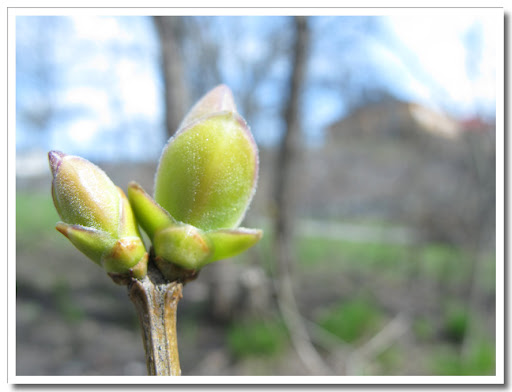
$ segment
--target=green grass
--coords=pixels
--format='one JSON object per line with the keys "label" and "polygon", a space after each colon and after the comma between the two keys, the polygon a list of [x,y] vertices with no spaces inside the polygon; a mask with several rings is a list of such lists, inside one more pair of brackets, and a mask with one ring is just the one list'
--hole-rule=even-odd
{"label": "green grass", "polygon": [[468,330],[470,319],[467,310],[463,303],[450,303],[445,306],[444,312],[443,323],[442,327],[445,337],[454,343],[459,344],[463,342],[467,330]]}
{"label": "green grass", "polygon": [[324,314],[319,317],[317,321],[319,325],[329,332],[347,343],[353,343],[377,331],[384,318],[382,311],[374,304],[371,301],[361,298],[342,302],[324,312]]}
{"label": "green grass", "polygon": [[[321,279],[326,273],[334,277],[354,272],[367,282],[376,279],[393,279],[398,285],[407,280],[413,262],[417,264],[419,276],[432,282],[441,282],[449,287],[460,287],[468,276],[469,259],[467,252],[457,247],[440,244],[430,244],[414,248],[396,244],[360,243],[321,237],[298,237],[295,244],[296,273]],[[470,320],[460,307],[439,305],[444,312],[440,327],[452,343],[441,346],[435,345],[436,331],[433,320],[417,319],[412,328],[418,340],[429,344],[429,350],[424,359],[431,367],[432,375],[478,375],[495,374],[495,350],[493,340],[476,339],[464,359],[460,357],[454,346],[462,341]],[[330,308],[321,309],[316,322],[328,331],[348,343],[361,342],[379,330],[385,320],[385,315],[374,302],[361,298],[341,302]],[[17,243],[23,246],[31,244],[39,248],[44,241],[71,246],[64,237],[55,231],[55,224],[59,219],[49,192],[18,193],[16,197],[16,227]],[[235,358],[257,357],[264,358],[276,357],[290,343],[286,329],[280,320],[235,322],[228,328],[226,339],[230,351]],[[79,321],[84,313],[70,302],[70,288],[58,281],[51,289],[59,312],[69,323]],[[477,276],[479,287],[487,293],[494,293],[496,261],[494,252],[490,251],[482,256]],[[251,251],[256,253],[269,273],[273,270],[272,230],[266,230],[262,241]],[[399,366],[401,354],[399,349],[389,349],[376,360],[384,373]],[[184,340],[193,342],[198,335],[191,322],[186,328]],[[246,254],[239,256],[237,262],[249,261],[250,257]]]}
{"label": "green grass", "polygon": [[55,223],[60,220],[53,204],[50,190],[46,193],[37,192],[33,193],[24,193],[18,192],[16,196],[16,233],[17,241],[28,242],[41,239],[55,234]]}
{"label": "green grass", "polygon": [[404,246],[393,244],[367,243],[356,243],[348,241],[322,238],[302,237],[296,243],[296,255],[298,264],[305,270],[327,270],[331,273],[335,273],[353,271],[358,271],[364,273],[378,273],[382,276],[397,278],[403,277],[408,267],[407,259],[409,250]]}
{"label": "green grass", "polygon": [[[315,271],[335,273],[346,273],[352,271],[375,274],[384,278],[391,278],[396,281],[407,278],[413,262],[419,262],[419,274],[429,279],[458,284],[467,277],[468,256],[464,251],[456,247],[439,244],[430,244],[414,249],[398,244],[374,243],[357,243],[344,240],[316,237],[301,237],[296,239],[295,252],[297,264],[304,272]],[[52,201],[50,188],[47,192],[18,192],[16,198],[16,231],[18,244],[24,244],[49,239],[64,242],[64,238],[55,234],[55,225],[59,218]],[[494,291],[495,281],[495,255],[490,251],[481,263],[482,276],[479,280],[486,291]],[[262,240],[253,251],[258,253],[259,257],[265,264],[265,268],[270,274],[273,270],[272,241],[272,230],[268,227]],[[374,225],[386,227],[389,223],[370,222]],[[245,253],[238,258],[242,262],[248,257]]]}
{"label": "green grass", "polygon": [[257,320],[247,320],[247,321],[232,324],[228,330],[227,335],[228,346],[231,353],[237,358],[244,358],[253,356],[260,357],[271,357],[277,355],[285,347],[288,342],[288,336],[284,324],[279,320],[271,320],[267,321]]}
{"label": "green grass", "polygon": [[55,302],[58,311],[68,323],[75,323],[83,320],[85,316],[83,309],[77,306],[73,300],[71,294],[72,289],[70,285],[67,281],[62,280],[58,280],[54,285],[52,289]]}
{"label": "green grass", "polygon": [[[296,241],[296,254],[297,264],[305,271],[319,271],[333,273],[349,273],[355,271],[364,274],[371,274],[380,278],[389,279],[399,283],[409,279],[411,268],[417,268],[419,277],[433,281],[438,281],[448,285],[461,285],[468,279],[470,258],[466,251],[454,246],[434,243],[414,248],[399,244],[379,243],[358,243],[342,240],[312,237],[302,237]],[[493,292],[495,287],[495,256],[493,251],[485,254],[479,265],[480,270],[478,276],[479,286],[487,292]]]}
{"label": "green grass", "polygon": [[460,249],[453,246],[442,244],[430,244],[421,248],[419,256],[421,263],[421,271],[427,276],[433,279],[440,280],[444,280],[455,277],[465,278],[465,273],[464,272],[468,270],[467,266],[469,261],[466,254]]}
{"label": "green grass", "polygon": [[444,347],[438,350],[431,358],[431,365],[432,373],[436,375],[468,376],[487,375],[495,375],[495,349],[494,342],[490,340],[479,339],[474,341],[468,351],[467,355],[462,356],[453,348]]}
{"label": "green grass", "polygon": [[436,329],[435,331],[435,326],[433,321],[426,317],[418,317],[414,322],[412,326],[413,333],[418,340],[423,341],[432,341],[435,337]]}
{"label": "green grass", "polygon": [[480,264],[478,272],[479,279],[478,280],[478,287],[486,292],[494,292],[496,284],[496,255],[494,251],[488,252],[483,255]]}
{"label": "green grass", "polygon": [[391,374],[395,374],[396,370],[401,368],[406,357],[404,354],[403,350],[395,345],[387,349],[376,356],[376,360],[379,366],[378,374],[387,375]]}
{"label": "green grass", "polygon": [[365,243],[355,243],[350,241],[309,237],[305,237],[297,241],[297,248],[299,260],[303,265],[314,265],[320,260],[324,260],[334,257],[338,259],[346,261],[364,263],[369,266],[374,266],[394,264],[402,260],[406,254],[407,249],[401,245],[389,244]]}

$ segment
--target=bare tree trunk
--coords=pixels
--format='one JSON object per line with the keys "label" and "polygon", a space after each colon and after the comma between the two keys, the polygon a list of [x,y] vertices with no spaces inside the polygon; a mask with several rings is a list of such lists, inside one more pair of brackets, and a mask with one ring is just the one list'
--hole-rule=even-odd
{"label": "bare tree trunk", "polygon": [[182,17],[176,16],[155,16],[153,19],[159,36],[161,48],[163,76],[164,76],[166,129],[169,137],[174,134],[185,114],[188,107],[188,90],[185,82],[183,61],[180,46],[180,41],[183,35],[183,22]]}
{"label": "bare tree trunk", "polygon": [[295,17],[296,36],[292,61],[293,67],[289,87],[285,117],[286,129],[281,143],[277,160],[277,172],[275,192],[277,212],[275,227],[276,243],[278,252],[278,275],[289,274],[291,271],[291,245],[293,234],[292,228],[294,215],[295,193],[294,186],[294,168],[297,156],[301,148],[301,128],[299,111],[302,86],[305,77],[307,54],[307,48],[309,37],[306,17]]}
{"label": "bare tree trunk", "polygon": [[306,17],[298,16],[294,18],[295,32],[295,41],[293,50],[292,71],[289,85],[288,102],[285,112],[286,130],[281,144],[277,162],[276,199],[277,214],[275,224],[275,252],[277,263],[278,286],[277,290],[279,306],[285,323],[290,333],[293,344],[301,360],[312,374],[326,374],[327,368],[322,359],[313,346],[298,308],[293,291],[292,267],[293,243],[294,193],[294,170],[300,148],[300,135],[301,129],[300,112],[300,99],[305,77],[309,39],[308,21]]}

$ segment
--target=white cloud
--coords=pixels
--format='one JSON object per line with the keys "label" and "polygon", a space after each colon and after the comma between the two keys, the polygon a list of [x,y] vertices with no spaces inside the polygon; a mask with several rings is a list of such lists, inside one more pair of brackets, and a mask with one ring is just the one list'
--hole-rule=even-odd
{"label": "white cloud", "polygon": [[[425,97],[425,90],[430,90],[441,105],[449,106],[462,113],[472,112],[480,102],[495,102],[495,46],[494,41],[496,32],[493,28],[493,18],[488,18],[471,15],[461,15],[460,17],[427,15],[429,16],[394,16],[388,18],[388,26],[400,40],[417,59],[417,63],[422,70],[411,68],[410,74],[416,85],[416,90],[421,91]],[[468,74],[466,63],[467,55],[467,49],[464,43],[464,38],[467,32],[476,23],[480,23],[482,27],[483,39],[483,50],[482,59],[476,76],[472,77]],[[398,58],[401,53],[395,53]]]}
{"label": "white cloud", "polygon": [[69,137],[77,144],[85,144],[90,141],[93,137],[97,130],[98,125],[96,121],[90,120],[81,119],[73,122],[68,130]]}
{"label": "white cloud", "polygon": [[62,91],[59,101],[64,103],[65,106],[71,109],[76,108],[84,108],[92,112],[95,120],[105,126],[112,126],[114,121],[110,106],[108,93],[104,90],[88,86],[78,86]]}
{"label": "white cloud", "polygon": [[400,55],[391,49],[376,42],[369,42],[368,47],[368,52],[372,62],[378,65],[378,72],[386,79],[392,90],[402,96],[414,97],[417,101],[427,102],[432,100],[432,95],[431,90],[427,84],[423,83],[414,75],[412,71],[404,62]]}
{"label": "white cloud", "polygon": [[159,111],[159,97],[155,82],[156,78],[151,69],[143,63],[137,62],[137,59],[120,59],[115,67],[118,84],[119,93],[122,98],[123,110],[127,113],[147,116],[153,118],[157,118]]}
{"label": "white cloud", "polygon": [[77,38],[91,40],[98,40],[119,39],[127,37],[127,33],[121,29],[116,18],[112,17],[86,16],[72,16],[73,23]]}

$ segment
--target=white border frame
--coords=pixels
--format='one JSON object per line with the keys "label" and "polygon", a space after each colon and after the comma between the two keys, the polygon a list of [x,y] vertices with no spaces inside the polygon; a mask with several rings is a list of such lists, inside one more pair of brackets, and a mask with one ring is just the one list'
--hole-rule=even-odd
{"label": "white border frame", "polygon": [[[328,376],[324,377],[312,376],[295,377],[279,376],[233,376],[229,377],[221,376],[212,377],[204,376],[182,376],[178,378],[137,376],[19,376],[15,375],[16,365],[16,321],[15,285],[16,277],[15,266],[16,262],[15,215],[15,128],[15,17],[19,15],[160,15],[164,14],[187,15],[300,15],[325,15],[330,14],[363,15],[416,14],[420,11],[415,7],[410,7],[408,3],[379,8],[223,8],[216,7],[205,8],[117,8],[120,4],[111,5],[113,1],[107,2],[111,8],[92,8],[105,6],[106,2],[94,0],[88,3],[86,8],[66,8],[66,3],[60,0],[56,6],[62,8],[43,8],[38,1],[15,2],[9,0],[4,16],[8,23],[8,63],[8,118],[8,179],[8,234],[6,243],[8,251],[7,276],[8,334],[7,382],[15,384],[197,384],[271,384],[275,385],[288,384],[365,384],[369,385],[380,384],[439,384],[444,385],[457,384],[503,384],[505,379],[504,374],[504,355],[505,343],[504,339],[505,307],[504,297],[505,257],[505,212],[504,187],[505,169],[504,150],[500,146],[505,146],[504,129],[504,52],[497,52],[497,74],[496,87],[497,95],[496,118],[496,185],[497,189],[496,210],[496,376],[385,376]],[[489,13],[496,17],[498,26],[497,48],[504,48],[504,10],[502,2],[488,1],[483,5],[468,1],[463,5],[477,8],[448,8],[447,1],[438,0],[428,3],[421,9],[421,14],[439,14],[456,16],[466,12]],[[138,7],[135,1],[124,1],[122,7]],[[367,7],[380,6],[380,1],[366,2]],[[157,1],[156,6],[166,5],[161,1]],[[305,2],[295,1],[295,5],[301,5]],[[197,6],[210,6],[207,4],[197,4]]]}

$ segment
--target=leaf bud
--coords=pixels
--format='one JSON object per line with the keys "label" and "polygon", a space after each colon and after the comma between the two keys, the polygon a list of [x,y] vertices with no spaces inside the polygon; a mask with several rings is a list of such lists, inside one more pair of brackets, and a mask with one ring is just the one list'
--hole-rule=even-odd
{"label": "leaf bud", "polygon": [[128,200],[121,189],[116,186],[100,168],[83,158],[76,156],[67,155],[58,151],[52,151],[48,154],[50,167],[53,176],[52,185],[52,195],[55,207],[62,221],[57,224],[57,230],[67,237],[79,250],[96,263],[100,265],[110,274],[129,276],[140,278],[145,276],[147,269],[147,254],[139,232],[136,220]]}
{"label": "leaf bud", "polygon": [[261,230],[238,228],[245,215],[256,189],[259,167],[257,146],[246,122],[237,112],[231,91],[226,85],[220,85],[201,98],[185,117],[175,135],[169,140],[162,153],[155,178],[154,199],[137,184],[131,183],[128,189],[128,196],[138,221],[152,241],[157,265],[161,271],[172,271],[172,275],[176,277],[176,267],[165,267],[166,262],[189,271],[195,271],[207,264],[222,258],[231,257],[247,249],[259,241],[262,235]]}

